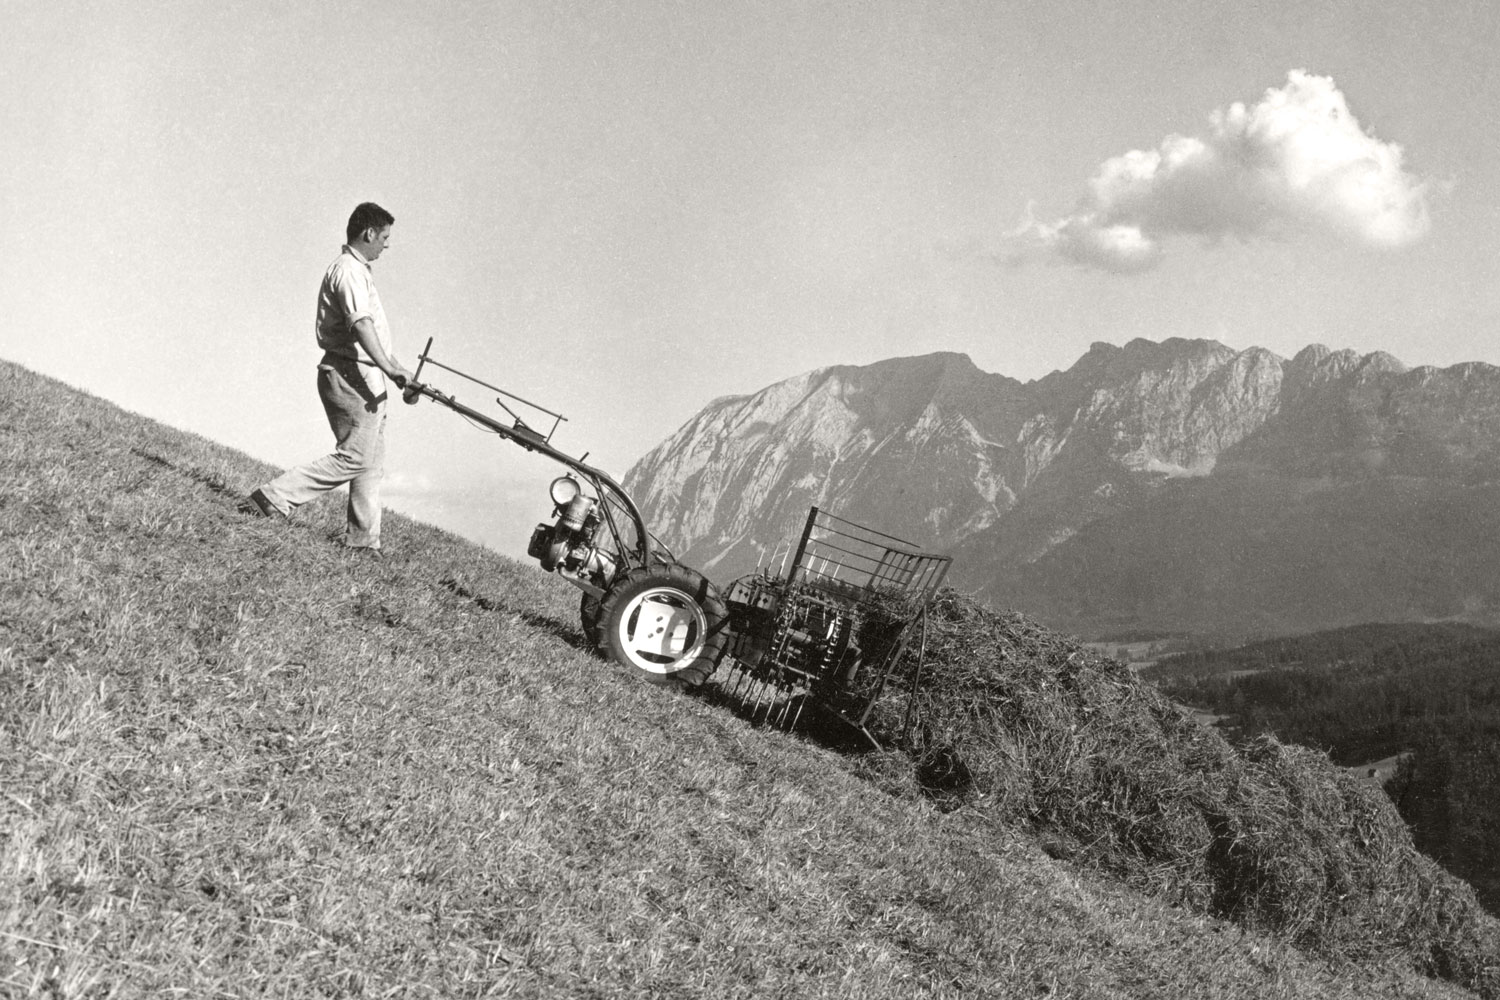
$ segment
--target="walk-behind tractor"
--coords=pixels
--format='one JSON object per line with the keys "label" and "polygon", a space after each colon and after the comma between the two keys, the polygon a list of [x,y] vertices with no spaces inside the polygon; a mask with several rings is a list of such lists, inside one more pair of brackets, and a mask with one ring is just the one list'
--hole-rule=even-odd
{"label": "walk-behind tractor", "polygon": [[[755,719],[794,729],[810,704],[871,738],[867,726],[874,705],[919,623],[924,631],[927,604],[946,574],[950,558],[918,551],[910,544],[812,507],[796,547],[779,548],[769,564],[735,581],[723,592],[697,571],[681,564],[649,530],[637,505],[615,479],[554,447],[550,440],[564,416],[432,359],[430,339],[402,393],[408,404],[428,397],[510,442],[559,462],[568,470],[550,484],[554,521],[535,526],[527,554],[581,590],[580,619],[588,643],[656,683],[698,687],[723,666],[719,687]],[[496,419],[421,381],[427,364],[490,390],[507,420]],[[909,678],[914,696],[922,674],[919,652]],[[519,407],[538,424],[551,423],[544,433],[521,419]]]}

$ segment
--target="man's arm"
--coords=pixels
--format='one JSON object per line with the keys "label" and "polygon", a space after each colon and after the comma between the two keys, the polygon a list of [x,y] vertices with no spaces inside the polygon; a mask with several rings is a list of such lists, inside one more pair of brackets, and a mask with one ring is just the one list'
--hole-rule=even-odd
{"label": "man's arm", "polygon": [[386,354],[379,340],[373,322],[368,318],[360,318],[355,323],[353,329],[359,343],[381,371],[400,387],[404,387],[405,382],[411,378],[411,373],[392,358]]}

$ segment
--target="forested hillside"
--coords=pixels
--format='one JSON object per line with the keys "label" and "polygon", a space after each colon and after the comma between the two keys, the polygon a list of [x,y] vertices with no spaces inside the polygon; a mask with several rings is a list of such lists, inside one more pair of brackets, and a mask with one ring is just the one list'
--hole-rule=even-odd
{"label": "forested hillside", "polygon": [[1269,731],[1282,740],[1326,749],[1335,762],[1349,766],[1400,754],[1403,760],[1385,789],[1411,827],[1418,847],[1475,886],[1487,908],[1500,914],[1500,742],[1500,633],[1459,624],[1369,625],[1253,644],[1228,651],[1184,654],[1168,658],[1146,672],[1175,699],[1228,716],[1225,724],[1246,737]]}

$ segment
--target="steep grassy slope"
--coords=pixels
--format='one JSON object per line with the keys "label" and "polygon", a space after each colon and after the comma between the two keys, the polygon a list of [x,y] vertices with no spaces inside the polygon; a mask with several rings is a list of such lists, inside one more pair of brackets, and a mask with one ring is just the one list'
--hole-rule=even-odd
{"label": "steep grassy slope", "polygon": [[923,698],[928,701],[927,725],[952,743],[1003,812],[1028,819],[1051,837],[1059,855],[1125,876],[1131,883],[1250,927],[1273,931],[1312,951],[1353,961],[1400,953],[1419,969],[1473,986],[1486,996],[1500,993],[1500,925],[1482,910],[1473,890],[1414,849],[1411,834],[1386,796],[1332,764],[1324,754],[1265,736],[1236,747],[1116,663],[1015,613],[997,614],[949,592],[936,601],[928,647],[933,662]]}
{"label": "steep grassy slope", "polygon": [[1412,829],[1414,839],[1424,852],[1471,883],[1490,912],[1500,914],[1500,765],[1500,633],[1458,624],[1385,624],[1366,625],[1221,650],[1165,658],[1144,673],[1174,697],[1225,717],[1224,724],[1241,733],[1271,732],[1284,740],[1327,749],[1332,760],[1351,766],[1395,756],[1401,763],[1384,788]]}
{"label": "steep grassy slope", "polygon": [[661,692],[582,650],[570,589],[435,530],[392,517],[385,561],[347,557],[332,543],[342,511],[330,502],[289,524],[244,518],[236,499],[271,470],[203,440],[163,428],[4,363],[0,367],[0,995],[62,997],[220,996],[845,997],[1454,997],[1466,992],[1404,971],[1405,956],[1353,965],[1310,958],[1279,939],[1178,909],[1046,855],[1012,826],[1003,795],[945,814],[923,798],[898,754],[849,759],[786,736],[756,731],[701,699]]}

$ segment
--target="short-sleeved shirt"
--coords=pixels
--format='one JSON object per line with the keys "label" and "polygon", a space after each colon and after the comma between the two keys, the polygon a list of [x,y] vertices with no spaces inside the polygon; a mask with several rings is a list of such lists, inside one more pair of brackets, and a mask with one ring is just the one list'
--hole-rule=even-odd
{"label": "short-sleeved shirt", "polygon": [[383,375],[359,343],[353,326],[359,319],[370,319],[382,348],[389,355],[393,352],[388,324],[374,283],[370,263],[356,250],[345,244],[340,254],[327,269],[319,291],[316,319],[316,335],[318,346],[328,354],[357,361],[372,391],[378,394],[383,388]]}

